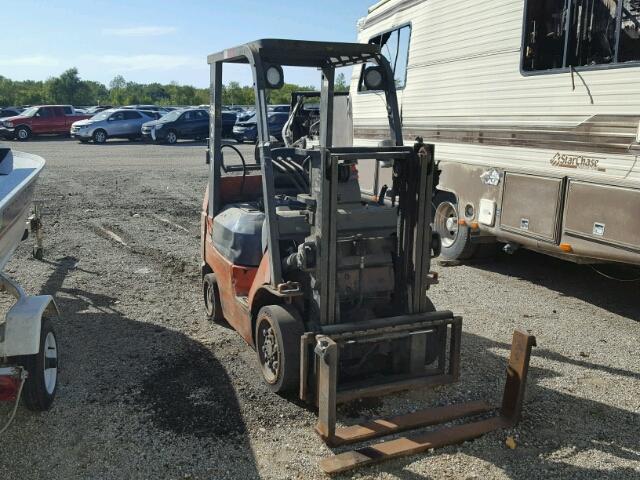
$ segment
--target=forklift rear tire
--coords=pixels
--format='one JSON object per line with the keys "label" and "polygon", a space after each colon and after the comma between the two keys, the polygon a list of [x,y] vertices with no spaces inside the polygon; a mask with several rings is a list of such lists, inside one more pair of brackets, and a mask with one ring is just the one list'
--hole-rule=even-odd
{"label": "forklift rear tire", "polygon": [[256,350],[263,377],[270,390],[277,393],[282,393],[295,390],[299,387],[300,371],[300,339],[304,332],[303,324],[297,311],[294,307],[287,305],[270,305],[261,308],[257,316],[255,330],[255,340]]}
{"label": "forklift rear tire", "polygon": [[470,228],[466,225],[459,225],[459,211],[457,199],[454,195],[448,192],[438,192],[434,199],[434,209],[433,222],[434,230],[440,235],[441,241],[441,257],[448,260],[463,260],[472,258],[476,252],[477,248],[477,244],[472,243]]}
{"label": "forklift rear tire", "polygon": [[216,323],[221,323],[224,321],[224,317],[221,304],[219,290],[215,274],[210,273],[203,276],[203,291],[206,314],[208,319]]}

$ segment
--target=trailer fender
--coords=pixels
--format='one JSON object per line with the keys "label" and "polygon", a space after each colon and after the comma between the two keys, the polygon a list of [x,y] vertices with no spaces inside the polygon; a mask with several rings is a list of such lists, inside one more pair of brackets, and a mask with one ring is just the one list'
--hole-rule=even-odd
{"label": "trailer fender", "polygon": [[59,317],[60,313],[53,297],[49,295],[41,295],[39,296],[25,296],[20,298],[7,313],[5,324],[0,327],[0,357],[4,357],[28,355],[33,355],[39,353],[41,323],[44,315]]}

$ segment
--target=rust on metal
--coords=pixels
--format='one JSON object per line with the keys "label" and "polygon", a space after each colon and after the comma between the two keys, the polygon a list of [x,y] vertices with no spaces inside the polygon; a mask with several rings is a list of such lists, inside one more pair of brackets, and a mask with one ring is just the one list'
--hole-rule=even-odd
{"label": "rust on metal", "polygon": [[377,385],[370,385],[359,388],[353,388],[346,390],[339,391],[337,394],[337,403],[340,404],[362,398],[376,397],[400,391],[424,387],[433,387],[445,385],[455,382],[455,377],[448,374],[444,374],[431,377],[423,377],[411,378],[404,380]]}
{"label": "rust on metal", "polygon": [[315,351],[318,358],[318,400],[319,404],[318,421],[316,426],[316,430],[321,437],[329,442],[335,437],[336,423],[336,398],[337,376],[338,352],[338,346],[331,338],[324,336],[318,336]]}
{"label": "rust on metal", "polygon": [[308,354],[310,346],[315,342],[315,334],[308,332],[301,336],[300,350],[300,379],[299,399],[308,403],[312,403],[311,394],[309,390],[309,354]]}
{"label": "rust on metal", "polygon": [[[512,427],[518,422],[522,409],[532,347],[537,345],[535,336],[523,330],[514,331],[502,403],[498,414],[490,418],[474,422],[448,427],[433,431],[407,436],[346,452],[321,460],[320,467],[325,473],[333,474],[401,456],[409,455],[436,448],[462,443],[498,429]],[[335,444],[356,442],[415,428],[447,422],[457,418],[487,412],[491,408],[483,402],[470,403],[436,408],[390,418],[374,420],[364,424],[340,429],[324,430],[334,435],[326,438]]]}
{"label": "rust on metal", "polygon": [[516,329],[513,334],[512,345],[507,370],[507,378],[504,391],[501,410],[502,415],[512,420],[513,424],[517,423],[521,413],[526,384],[532,347],[536,346],[536,341],[535,336],[521,329]]}
{"label": "rust on metal", "polygon": [[376,419],[362,424],[336,429],[334,444],[340,445],[360,442],[378,437],[389,435],[416,428],[443,423],[467,416],[482,414],[490,411],[494,408],[485,401],[476,401],[468,403],[434,408],[396,416]]}
{"label": "rust on metal", "polygon": [[491,431],[509,426],[509,421],[500,416],[485,420],[446,428],[426,433],[404,437],[346,452],[320,460],[320,467],[325,473],[334,474],[346,471],[357,467],[371,464],[398,457],[417,453],[432,449],[460,443],[478,437]]}

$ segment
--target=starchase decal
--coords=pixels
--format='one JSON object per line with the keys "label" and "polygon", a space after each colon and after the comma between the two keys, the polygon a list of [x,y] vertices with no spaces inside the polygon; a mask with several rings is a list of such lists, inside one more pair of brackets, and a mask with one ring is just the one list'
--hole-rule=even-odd
{"label": "starchase decal", "polygon": [[599,166],[602,158],[583,156],[585,155],[572,154],[568,154],[557,152],[550,161],[550,164],[554,167],[580,169],[592,170],[604,172],[606,169]]}

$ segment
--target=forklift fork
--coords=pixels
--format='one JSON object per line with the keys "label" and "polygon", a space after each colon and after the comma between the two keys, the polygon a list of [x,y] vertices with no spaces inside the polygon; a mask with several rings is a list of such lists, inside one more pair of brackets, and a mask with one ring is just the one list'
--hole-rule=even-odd
{"label": "forklift fork", "polygon": [[427,409],[392,417],[375,419],[359,425],[336,428],[336,418],[338,345],[330,337],[318,336],[316,350],[318,369],[318,399],[319,415],[316,430],[329,446],[334,446],[357,443],[422,427],[446,423],[460,418],[485,414],[495,410],[494,416],[476,421],[403,437],[345,452],[320,460],[320,467],[325,473],[333,474],[398,457],[464,442],[501,428],[511,428],[517,424],[521,413],[532,347],[536,345],[536,338],[524,330],[515,330],[513,336],[510,356],[507,368],[507,377],[501,407],[496,409],[484,401],[477,401]]}

